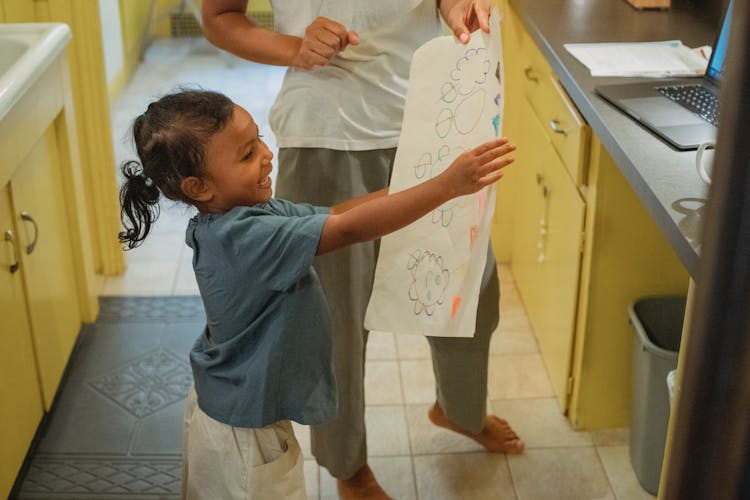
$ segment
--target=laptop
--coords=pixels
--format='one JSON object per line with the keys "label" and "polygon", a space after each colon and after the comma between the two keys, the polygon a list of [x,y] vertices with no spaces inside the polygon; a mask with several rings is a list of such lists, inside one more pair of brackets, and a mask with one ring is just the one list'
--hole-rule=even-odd
{"label": "laptop", "polygon": [[679,150],[697,149],[704,142],[715,141],[719,118],[719,88],[724,70],[732,8],[735,0],[731,0],[726,12],[704,76],[665,80],[659,79],[647,82],[609,85],[595,87],[596,93],[634,119],[649,130]]}

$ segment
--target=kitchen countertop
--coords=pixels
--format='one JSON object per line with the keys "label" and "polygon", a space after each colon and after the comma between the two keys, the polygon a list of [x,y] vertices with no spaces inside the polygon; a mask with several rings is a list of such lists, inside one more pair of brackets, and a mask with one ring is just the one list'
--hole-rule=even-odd
{"label": "kitchen countertop", "polygon": [[678,151],[656,137],[595,94],[594,87],[598,85],[638,80],[634,78],[592,77],[588,69],[563,48],[565,43],[615,42],[624,41],[653,41],[679,39],[689,47],[713,44],[718,23],[693,6],[681,5],[673,0],[671,9],[666,11],[637,11],[623,0],[509,0],[511,4],[573,101],[620,169],[661,230],[690,275],[695,279],[701,246],[701,220],[708,194],[708,186],[700,180],[695,168],[695,151]]}

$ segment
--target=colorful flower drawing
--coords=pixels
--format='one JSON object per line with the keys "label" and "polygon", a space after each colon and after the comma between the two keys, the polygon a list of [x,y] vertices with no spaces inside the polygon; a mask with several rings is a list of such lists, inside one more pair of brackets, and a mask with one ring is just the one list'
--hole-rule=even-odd
{"label": "colorful flower drawing", "polygon": [[425,316],[433,316],[436,306],[443,304],[447,287],[449,282],[449,271],[443,266],[443,258],[429,251],[415,250],[409,257],[407,266],[412,276],[412,283],[409,289],[408,295],[413,304],[414,315],[419,315],[424,312]]}

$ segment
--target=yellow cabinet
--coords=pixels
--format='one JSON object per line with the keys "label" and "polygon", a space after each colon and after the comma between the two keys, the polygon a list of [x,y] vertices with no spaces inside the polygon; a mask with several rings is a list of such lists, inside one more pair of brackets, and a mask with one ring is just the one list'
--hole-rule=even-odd
{"label": "yellow cabinet", "polygon": [[685,293],[688,282],[687,273],[634,191],[566,94],[556,75],[508,1],[500,1],[505,16],[501,27],[505,68],[505,98],[504,134],[517,144],[516,161],[499,185],[492,239],[498,261],[510,263],[511,270],[535,334],[560,408],[576,428],[622,427],[630,420],[632,330],[627,319],[627,306],[642,296]]}
{"label": "yellow cabinet", "polygon": [[34,61],[37,65],[32,79],[23,82],[13,99],[0,117],[0,243],[0,335],[5,355],[0,366],[0,498],[7,497],[45,411],[51,408],[82,322],[94,320],[97,311],[91,244],[88,228],[82,163],[78,154],[76,134],[63,34],[67,28],[60,26],[39,27],[31,24],[24,26],[47,43]]}
{"label": "yellow cabinet", "polygon": [[583,233],[585,204],[552,143],[551,139],[535,114],[530,112],[520,122],[520,144],[525,151],[517,176],[517,207],[511,261],[512,271],[530,321],[538,340],[540,348],[555,394],[562,409],[566,410],[569,384]]}
{"label": "yellow cabinet", "polygon": [[7,498],[33,437],[43,415],[43,407],[39,384],[19,261],[21,249],[11,215],[13,211],[10,202],[8,188],[0,189],[0,233],[2,248],[0,255],[0,316],[2,320],[1,339],[4,355],[0,369],[0,444],[0,498]]}
{"label": "yellow cabinet", "polygon": [[21,252],[22,271],[26,288],[43,396],[46,409],[50,409],[61,378],[81,324],[81,316],[74,273],[74,265],[63,194],[57,140],[54,127],[50,127],[27,156],[18,166],[10,182],[15,220]]}
{"label": "yellow cabinet", "polygon": [[549,140],[542,125],[531,113],[523,122],[522,135],[526,138],[535,138],[536,142],[523,169],[521,191],[528,199],[517,220],[519,224],[514,243],[512,265],[517,284],[539,344],[555,394],[562,410],[566,411],[571,364],[584,223],[585,205],[576,187],[566,174],[566,169]]}
{"label": "yellow cabinet", "polygon": [[506,84],[505,132],[518,147],[512,174],[502,181],[501,193],[506,196],[512,192],[512,233],[507,223],[500,222],[495,225],[502,233],[495,239],[509,241],[509,259],[514,278],[539,344],[555,394],[563,412],[567,409],[570,381],[585,211],[585,204],[577,185],[584,177],[588,139],[588,128],[563,91],[512,10],[506,8],[503,32]]}
{"label": "yellow cabinet", "polygon": [[2,318],[2,341],[5,352],[9,353],[0,364],[0,472],[0,497],[8,496],[45,410],[50,410],[81,325],[81,314],[69,225],[62,180],[64,162],[60,157],[54,123],[42,135],[18,164],[8,183],[0,189],[0,226],[3,248],[0,258],[0,314]]}

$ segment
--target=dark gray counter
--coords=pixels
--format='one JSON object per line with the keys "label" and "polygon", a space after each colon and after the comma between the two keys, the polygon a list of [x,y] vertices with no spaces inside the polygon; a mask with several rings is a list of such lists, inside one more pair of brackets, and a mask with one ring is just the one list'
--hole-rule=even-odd
{"label": "dark gray counter", "polygon": [[596,85],[636,80],[621,78],[593,78],[588,69],[563,48],[565,43],[680,40],[690,47],[713,44],[717,22],[694,7],[675,5],[668,11],[637,11],[623,0],[509,0],[579,110],[603,144],[648,210],[691,276],[695,278],[700,250],[701,219],[709,187],[701,181],[695,170],[695,151],[681,152],[673,149],[597,96],[593,91]]}

